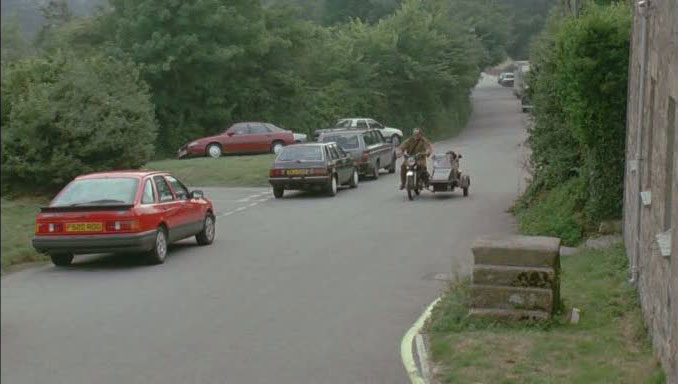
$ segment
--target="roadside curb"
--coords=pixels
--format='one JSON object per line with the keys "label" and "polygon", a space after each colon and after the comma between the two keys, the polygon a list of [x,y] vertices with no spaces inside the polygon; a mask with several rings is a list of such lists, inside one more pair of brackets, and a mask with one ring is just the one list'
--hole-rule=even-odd
{"label": "roadside curb", "polygon": [[428,372],[421,372],[428,370],[425,368],[421,371],[418,367],[413,351],[413,345],[415,338],[419,339],[417,343],[417,351],[420,361],[420,366],[424,367],[428,366],[427,357],[421,341],[420,331],[428,318],[430,317],[432,310],[441,299],[437,297],[427,308],[408,331],[405,334],[401,342],[401,356],[402,362],[412,384],[428,384]]}

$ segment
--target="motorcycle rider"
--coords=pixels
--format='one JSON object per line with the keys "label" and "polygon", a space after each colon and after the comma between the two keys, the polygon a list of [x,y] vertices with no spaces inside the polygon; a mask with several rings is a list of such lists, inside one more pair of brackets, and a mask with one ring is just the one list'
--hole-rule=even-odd
{"label": "motorcycle rider", "polygon": [[[400,145],[399,149],[402,153],[406,153],[411,156],[415,156],[420,154],[424,154],[427,156],[416,159],[418,165],[423,172],[426,172],[426,159],[432,152],[432,147],[430,141],[424,137],[421,128],[415,128],[413,131],[413,135]],[[407,169],[406,161],[404,161],[401,166],[401,178],[400,191],[405,188]]]}

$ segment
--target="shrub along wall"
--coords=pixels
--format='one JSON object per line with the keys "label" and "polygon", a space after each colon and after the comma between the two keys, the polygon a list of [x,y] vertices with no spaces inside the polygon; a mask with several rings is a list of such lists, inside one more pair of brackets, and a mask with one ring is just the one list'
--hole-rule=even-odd
{"label": "shrub along wall", "polygon": [[[532,70],[529,78],[530,92],[534,105],[534,125],[530,131],[529,143],[532,150],[531,164],[533,171],[532,183],[517,206],[518,211],[541,205],[536,200],[547,197],[550,192],[569,180],[580,180],[567,186],[571,202],[572,217],[578,217],[581,229],[605,219],[620,217],[622,209],[627,77],[631,20],[631,10],[624,2],[605,5],[587,4],[578,17],[553,15],[532,51]],[[572,225],[566,225],[568,234],[561,234],[571,238]]]}

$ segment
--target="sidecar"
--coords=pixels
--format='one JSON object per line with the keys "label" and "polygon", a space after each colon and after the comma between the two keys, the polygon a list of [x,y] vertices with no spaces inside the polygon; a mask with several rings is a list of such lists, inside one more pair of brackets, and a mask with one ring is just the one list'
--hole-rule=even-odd
{"label": "sidecar", "polygon": [[464,197],[468,195],[470,184],[470,177],[461,173],[459,169],[459,160],[462,156],[450,151],[444,154],[433,154],[431,158],[432,160],[432,170],[428,185],[428,189],[433,192],[452,192],[457,188],[462,188]]}

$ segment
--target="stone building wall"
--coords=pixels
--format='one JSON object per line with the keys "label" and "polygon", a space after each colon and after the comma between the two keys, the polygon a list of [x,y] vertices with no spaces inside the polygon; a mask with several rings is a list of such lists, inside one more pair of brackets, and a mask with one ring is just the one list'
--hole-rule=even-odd
{"label": "stone building wall", "polygon": [[[652,336],[655,353],[660,358],[668,376],[668,383],[678,383],[678,0],[650,0],[647,10],[647,49],[645,69],[641,74],[642,48],[642,10],[634,0],[634,15],[629,76],[627,135],[627,149],[624,206],[624,242],[631,265],[638,248],[638,278],[637,285],[646,324]],[[657,236],[661,233],[670,234],[670,255],[662,254]],[[640,197],[637,183],[639,172],[644,199],[640,209],[640,230],[638,243],[637,209],[636,205]],[[639,160],[636,151],[639,129],[641,133],[641,154]],[[641,80],[644,75],[644,94],[641,96]],[[642,117],[638,102],[642,99]]]}

